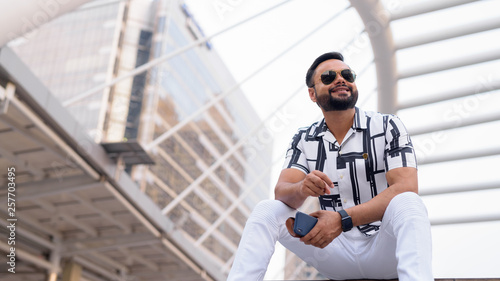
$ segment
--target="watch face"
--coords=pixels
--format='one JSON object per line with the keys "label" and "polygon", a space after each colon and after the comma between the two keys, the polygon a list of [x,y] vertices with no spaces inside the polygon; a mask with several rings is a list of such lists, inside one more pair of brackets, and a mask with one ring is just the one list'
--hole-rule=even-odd
{"label": "watch face", "polygon": [[353,227],[353,225],[351,217],[346,214],[348,216],[343,216],[341,221],[342,223],[342,228],[344,232],[351,230]]}
{"label": "watch face", "polygon": [[351,217],[346,213],[348,212],[342,211],[344,212],[340,212],[342,216],[342,229],[344,232],[347,231],[351,230],[353,226]]}

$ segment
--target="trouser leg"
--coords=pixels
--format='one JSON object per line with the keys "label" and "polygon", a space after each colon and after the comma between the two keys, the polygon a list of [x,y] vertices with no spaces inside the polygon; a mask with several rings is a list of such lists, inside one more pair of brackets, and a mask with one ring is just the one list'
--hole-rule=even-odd
{"label": "trouser leg", "polygon": [[278,241],[286,248],[291,251],[302,260],[314,268],[325,277],[335,280],[342,280],[361,279],[364,277],[360,272],[359,266],[356,260],[356,245],[342,234],[322,249],[310,245],[306,245],[295,238],[289,235],[283,237]]}
{"label": "trouser leg", "polygon": [[[228,277],[228,281],[239,280],[263,280],[270,260],[274,252],[277,240],[286,248],[293,252],[300,258],[326,276],[336,279],[352,279],[351,276],[359,276],[357,264],[354,262],[353,253],[349,246],[350,243],[343,237],[339,237],[324,249],[317,248],[310,245],[306,245],[297,238],[291,236],[286,229],[285,222],[287,218],[295,216],[296,211],[278,200],[264,200],[255,207],[247,222],[235,256],[234,262]],[[346,245],[349,249],[345,249]]]}
{"label": "trouser leg", "polygon": [[284,225],[287,218],[295,215],[295,210],[276,200],[265,200],[258,204],[255,208],[246,224],[234,262],[228,280],[263,280],[264,276],[278,240],[287,248],[296,254],[302,259],[315,267],[326,276],[335,279],[352,279],[352,277],[361,276],[384,278],[393,278],[397,262],[397,274],[400,281],[432,281],[432,256],[430,226],[425,207],[420,198],[414,193],[408,192],[399,195],[394,198],[386,209],[380,231],[374,239],[350,241],[340,236],[324,249],[320,249],[305,245],[288,234]]}
{"label": "trouser leg", "polygon": [[280,235],[280,228],[283,228],[285,222],[288,217],[294,216],[296,211],[278,200],[265,200],[256,205],[245,226],[233,264],[227,280],[263,280],[265,274],[270,260],[274,252],[276,243]]}
{"label": "trouser leg", "polygon": [[387,223],[388,226],[386,231],[392,232],[396,239],[396,256],[398,264],[397,267],[398,277],[400,281],[411,281],[415,280],[422,281],[428,281],[433,280],[432,267],[432,244],[430,224],[425,206],[420,197],[416,194],[411,192],[408,192],[397,195],[389,204],[384,215],[383,224]]}

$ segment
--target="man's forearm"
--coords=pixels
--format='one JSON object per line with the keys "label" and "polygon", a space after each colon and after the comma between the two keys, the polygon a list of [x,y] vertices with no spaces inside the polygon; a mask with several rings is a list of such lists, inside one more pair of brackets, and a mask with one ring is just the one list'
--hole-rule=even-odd
{"label": "man's forearm", "polygon": [[301,193],[300,188],[301,182],[292,183],[284,182],[280,182],[276,185],[275,192],[275,199],[281,201],[290,207],[296,209],[300,207],[304,202],[308,196]]}
{"label": "man's forearm", "polygon": [[346,209],[346,212],[351,216],[354,226],[358,226],[363,225],[377,221],[381,220],[389,203],[396,194],[388,188],[370,200],[362,204],[357,205],[353,207]]}
{"label": "man's forearm", "polygon": [[362,225],[381,220],[382,219],[386,209],[392,199],[397,195],[404,192],[413,192],[418,193],[417,169],[411,168],[400,168],[387,173],[388,179],[389,187],[379,194],[370,200],[362,204],[346,209],[347,213],[351,216],[354,226]]}

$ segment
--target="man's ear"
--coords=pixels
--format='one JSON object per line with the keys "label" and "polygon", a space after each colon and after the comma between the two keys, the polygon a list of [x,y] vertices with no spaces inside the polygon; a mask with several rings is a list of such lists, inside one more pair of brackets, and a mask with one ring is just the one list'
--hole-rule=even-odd
{"label": "man's ear", "polygon": [[315,91],[314,87],[310,87],[309,89],[308,87],[308,90],[310,98],[313,102],[317,102],[316,98]]}

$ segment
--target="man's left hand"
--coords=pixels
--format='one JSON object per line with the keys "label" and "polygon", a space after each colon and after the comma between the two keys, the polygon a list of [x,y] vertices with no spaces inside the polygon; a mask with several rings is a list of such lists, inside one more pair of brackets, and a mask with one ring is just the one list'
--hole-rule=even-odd
{"label": "man's left hand", "polygon": [[314,217],[318,218],[318,221],[312,230],[305,236],[300,239],[300,241],[308,245],[312,245],[319,248],[324,248],[329,244],[337,237],[342,233],[341,220],[341,216],[337,212],[321,210],[309,214]]}

